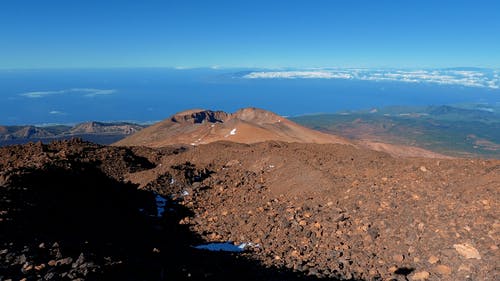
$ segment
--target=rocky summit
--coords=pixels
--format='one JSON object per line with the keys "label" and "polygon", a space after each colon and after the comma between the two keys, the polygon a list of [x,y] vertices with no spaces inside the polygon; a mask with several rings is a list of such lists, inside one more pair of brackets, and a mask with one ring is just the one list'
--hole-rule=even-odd
{"label": "rocky summit", "polygon": [[414,157],[432,157],[446,158],[446,156],[420,148],[409,146],[390,144],[367,140],[361,140],[353,141],[336,135],[324,133],[319,131],[304,127],[272,112],[256,108],[243,108],[234,113],[199,109],[194,109],[181,112],[121,140],[113,144],[119,146],[135,146],[162,147],[167,145],[180,144],[195,146],[220,141],[226,141],[249,144],[270,141],[278,141],[292,143],[342,144],[368,148],[374,150],[383,151],[395,156]]}
{"label": "rocky summit", "polygon": [[[0,148],[0,280],[470,280],[499,280],[498,272],[500,160],[471,159],[404,158],[350,144],[323,144],[271,141],[248,144],[218,141],[206,144],[164,146],[159,148],[103,146],[77,140],[36,143]],[[224,114],[212,113],[174,122],[227,122]]]}
{"label": "rocky summit", "polygon": [[233,113],[228,113],[221,111],[216,111],[196,109],[178,113],[139,132],[117,142],[115,145],[159,147],[174,144],[200,145],[218,141],[228,141],[242,143],[254,143],[273,140],[278,141],[308,143],[341,143],[346,144],[351,142],[346,139],[306,128],[269,111],[255,108],[246,108]]}

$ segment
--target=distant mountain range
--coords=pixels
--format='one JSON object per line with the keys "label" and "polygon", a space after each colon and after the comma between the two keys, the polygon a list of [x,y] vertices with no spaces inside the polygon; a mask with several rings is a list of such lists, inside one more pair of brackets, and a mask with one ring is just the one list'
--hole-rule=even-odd
{"label": "distant mountain range", "polygon": [[75,138],[80,138],[102,144],[109,144],[141,130],[146,126],[142,125],[122,122],[107,123],[101,122],[85,122],[74,126],[58,125],[40,127],[31,125],[25,126],[0,126],[0,146],[40,141],[45,142],[49,142],[53,140],[57,140]]}
{"label": "distant mountain range", "polygon": [[328,133],[340,135],[352,139],[376,141],[386,143],[415,146],[452,156],[465,157],[483,157],[500,158],[500,105],[472,104],[450,106],[446,105],[421,107],[396,106],[355,111],[348,111],[331,114],[320,114],[294,117],[290,119],[305,126]]}
{"label": "distant mountain range", "polygon": [[59,125],[39,127],[33,126],[0,126],[0,146],[41,141],[45,143],[55,140],[77,138],[102,144],[135,145],[143,145],[155,147],[172,144],[198,145],[222,140],[246,143],[274,140],[290,142],[329,143],[348,142],[363,146],[396,154],[424,154],[430,151],[451,156],[500,158],[500,104],[463,104],[459,105],[428,106],[424,107],[412,106],[395,106],[354,111],[345,111],[332,114],[320,114],[292,117],[287,119],[268,111],[257,109],[244,109],[232,114],[220,111],[202,110],[192,110],[181,112],[151,126],[118,122],[111,123],[97,122],[87,122],[72,126]]}

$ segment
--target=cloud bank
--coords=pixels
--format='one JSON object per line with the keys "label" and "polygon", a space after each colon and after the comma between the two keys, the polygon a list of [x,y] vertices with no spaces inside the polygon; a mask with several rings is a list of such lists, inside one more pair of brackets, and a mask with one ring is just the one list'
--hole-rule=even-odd
{"label": "cloud bank", "polygon": [[446,85],[453,85],[469,87],[478,87],[494,89],[500,89],[500,77],[498,72],[494,71],[468,70],[390,70],[356,69],[321,69],[319,70],[272,71],[265,71],[251,72],[242,76],[246,79],[344,79],[374,81],[396,81],[410,83],[430,83]]}
{"label": "cloud bank", "polygon": [[66,115],[66,113],[61,111],[53,110],[48,112],[50,113],[48,114],[55,115]]}
{"label": "cloud bank", "polygon": [[85,88],[70,88],[72,89],[67,89],[52,91],[35,91],[23,93],[19,95],[28,98],[42,98],[50,96],[58,95],[71,94],[75,94],[90,98],[100,96],[113,94],[117,92],[115,89],[105,89]]}

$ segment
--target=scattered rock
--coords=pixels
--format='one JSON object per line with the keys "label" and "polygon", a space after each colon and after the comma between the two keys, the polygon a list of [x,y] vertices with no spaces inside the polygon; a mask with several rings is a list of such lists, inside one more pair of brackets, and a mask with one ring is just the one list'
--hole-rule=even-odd
{"label": "scattered rock", "polygon": [[55,262],[56,266],[65,265],[71,264],[73,260],[71,257],[67,257],[67,258],[60,259]]}
{"label": "scattered rock", "polygon": [[399,263],[403,262],[405,258],[404,255],[398,254],[393,256],[393,260],[398,263]]}
{"label": "scattered rock", "polygon": [[240,161],[236,159],[233,159],[229,161],[223,166],[228,167],[234,166],[240,164]]}
{"label": "scattered rock", "polygon": [[430,273],[426,271],[419,271],[421,272],[417,272],[409,276],[409,280],[416,281],[422,280],[426,280],[430,277]]}
{"label": "scattered rock", "polygon": [[76,261],[72,264],[72,268],[75,268],[80,266],[84,264],[85,262],[85,258],[83,253],[81,253]]}
{"label": "scattered rock", "polygon": [[[124,238],[125,243],[119,245],[114,239],[95,242],[96,237],[106,235],[102,229],[89,230],[92,235],[77,239],[60,235],[53,237],[40,235],[38,239],[14,245],[2,242],[0,254],[0,272],[4,264],[18,275],[2,277],[19,281],[22,277],[51,280],[92,279],[95,271],[139,269],[158,278],[160,271],[156,266],[165,266],[165,272],[171,271],[164,258],[178,255],[177,247],[182,248],[186,235],[209,241],[231,241],[238,244],[251,242],[258,246],[249,248],[241,259],[238,255],[210,257],[207,262],[224,264],[228,261],[256,260],[262,270],[282,274],[287,268],[301,276],[340,279],[393,280],[464,280],[465,276],[473,276],[475,280],[485,280],[496,273],[494,236],[497,229],[494,219],[498,204],[497,195],[493,192],[500,181],[499,173],[484,173],[484,169],[499,169],[498,160],[491,160],[482,166],[458,159],[442,161],[438,169],[434,164],[435,160],[394,158],[382,153],[376,154],[357,148],[322,145],[271,143],[240,145],[228,143],[214,143],[186,149],[170,155],[170,148],[155,149],[135,148],[133,153],[124,148],[98,148],[88,145],[47,147],[22,161],[7,155],[6,149],[0,148],[0,171],[6,171],[15,162],[20,174],[34,171],[43,175],[56,165],[65,166],[61,178],[77,168],[103,171],[112,178],[121,177],[114,193],[106,194],[107,198],[127,199],[132,209],[107,209],[91,214],[91,223],[110,212],[114,215],[105,224],[124,219],[128,230],[140,227],[141,233],[118,232],[117,239]],[[136,189],[138,185],[144,193],[156,192],[168,199],[163,219],[151,216],[157,209],[152,195],[152,205],[136,206]],[[127,168],[128,157],[133,158],[135,153],[148,156],[157,165],[147,170],[132,170]],[[194,270],[197,260],[184,257],[175,269],[196,279],[198,267]],[[24,207],[20,200],[19,205],[2,206],[0,217],[10,219],[13,212]],[[75,220],[73,211],[68,214],[78,224],[83,223],[92,209],[83,204],[84,214]],[[17,184],[15,193],[26,189],[27,196],[35,190],[28,184]],[[132,198],[123,191],[122,179],[130,182]],[[0,189],[0,199],[4,204],[3,196],[10,196],[8,187]],[[99,154],[99,165],[95,166],[88,154]],[[474,246],[460,243],[450,247],[454,240],[475,242]],[[270,171],[263,168],[274,162],[279,168]],[[432,178],[419,167],[432,167]],[[27,148],[21,147],[14,157],[21,157]],[[136,216],[142,220],[139,226],[130,222]],[[61,186],[69,190],[75,186],[66,183]],[[58,177],[49,177],[47,187]],[[189,191],[189,196],[179,196],[183,190]],[[79,201],[72,197],[67,207]],[[482,258],[476,249],[485,249]],[[100,195],[105,185],[97,185]],[[120,280],[139,280],[135,276]],[[176,178],[175,184],[168,184],[171,178]],[[276,280],[294,280],[279,276]],[[209,171],[199,178],[200,171]],[[157,180],[161,175],[168,175],[162,180]],[[184,236],[175,235],[179,230]],[[19,176],[10,183],[23,178]]]}
{"label": "scattered rock", "polygon": [[430,264],[434,264],[438,262],[439,260],[439,258],[433,255],[429,257],[428,261]]}
{"label": "scattered rock", "polygon": [[7,176],[2,173],[0,173],[0,186],[1,186],[5,185],[8,181]]}
{"label": "scattered rock", "polygon": [[440,274],[445,275],[449,275],[453,272],[452,271],[450,267],[445,265],[437,265],[434,269],[434,271]]}
{"label": "scattered rock", "polygon": [[44,276],[44,280],[51,280],[55,277],[55,273],[53,272],[49,272]]}
{"label": "scattered rock", "polygon": [[46,265],[42,263],[42,264],[39,265],[34,267],[35,269],[35,270],[39,271],[45,268],[46,266]]}
{"label": "scattered rock", "polygon": [[470,264],[461,264],[458,269],[458,271],[471,272],[472,270],[472,265]]}
{"label": "scattered rock", "polygon": [[480,252],[479,254],[478,250],[471,245],[466,243],[462,243],[464,244],[454,244],[453,246],[458,253],[467,259],[481,259]]}

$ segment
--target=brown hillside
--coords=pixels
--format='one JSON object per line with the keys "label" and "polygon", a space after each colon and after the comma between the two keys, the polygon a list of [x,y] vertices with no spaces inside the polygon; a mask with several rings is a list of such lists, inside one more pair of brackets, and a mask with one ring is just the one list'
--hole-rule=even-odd
{"label": "brown hillside", "polygon": [[[0,272],[5,279],[19,280],[47,276],[46,280],[72,280],[63,276],[85,280],[290,280],[294,281],[331,280],[500,280],[498,270],[500,229],[499,218],[500,160],[403,158],[350,145],[290,143],[272,141],[254,144],[219,142],[195,146],[174,146],[154,149],[142,147],[106,147],[75,140],[44,145],[40,143],[0,148]],[[193,247],[208,242],[228,242],[238,245],[246,243],[245,251],[238,253],[207,252]]]}
{"label": "brown hillside", "polygon": [[160,147],[173,144],[187,144],[194,145],[205,144],[217,141],[229,141],[248,144],[272,140],[276,141],[310,143],[329,143],[352,144],[347,140],[336,136],[323,133],[303,127],[285,118],[265,110],[253,108],[246,108],[230,114],[221,111],[201,110],[191,110],[178,113],[167,119],[151,126],[119,142],[114,145]]}
{"label": "brown hillside", "polygon": [[220,111],[216,111],[196,109],[180,112],[168,118],[116,143],[117,146],[137,146],[160,147],[175,144],[186,144],[195,146],[220,141],[228,141],[248,144],[269,141],[279,141],[291,143],[342,144],[364,147],[374,150],[386,152],[394,156],[411,157],[445,158],[449,157],[423,149],[414,147],[373,142],[368,140],[360,141],[351,141],[338,136],[321,132],[304,127],[272,112],[254,108],[245,108],[231,114]]}
{"label": "brown hillside", "polygon": [[253,249],[256,258],[265,264],[323,277],[357,278],[365,280],[498,280],[497,265],[498,261],[500,161],[481,160],[406,158],[396,158],[384,153],[356,147],[334,144],[312,144],[269,142],[248,145],[225,142],[219,142],[189,148],[181,153],[163,157],[155,169],[129,174],[127,178],[145,188],[152,188],[173,197],[194,210],[195,215],[183,219],[179,223],[190,227],[209,241],[233,241],[237,244],[251,242],[261,246]]}

